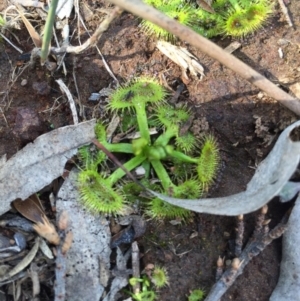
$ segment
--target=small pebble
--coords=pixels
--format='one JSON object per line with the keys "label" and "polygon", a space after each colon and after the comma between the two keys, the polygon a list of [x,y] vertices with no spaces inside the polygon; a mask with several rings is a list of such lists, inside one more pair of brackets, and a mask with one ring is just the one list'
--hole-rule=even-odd
{"label": "small pebble", "polygon": [[224,234],[224,237],[229,237],[231,235],[229,234],[231,233],[227,232],[222,233]]}
{"label": "small pebble", "polygon": [[28,82],[27,79],[23,79],[21,82],[21,86],[23,86],[27,85]]}
{"label": "small pebble", "polygon": [[257,95],[258,100],[259,99],[262,99],[264,96],[263,92],[259,92]]}

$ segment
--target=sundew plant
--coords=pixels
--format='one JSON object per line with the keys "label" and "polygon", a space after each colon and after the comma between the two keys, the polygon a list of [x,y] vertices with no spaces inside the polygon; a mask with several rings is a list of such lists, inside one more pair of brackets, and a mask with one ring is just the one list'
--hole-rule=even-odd
{"label": "sundew plant", "polygon": [[[195,31],[208,38],[220,35],[239,37],[245,36],[256,31],[264,25],[273,12],[273,2],[270,0],[213,0],[210,11],[203,9],[190,1],[180,0],[145,0],[146,3],[156,8],[170,17],[177,20],[181,24],[191,27]],[[162,39],[172,40],[174,37],[166,31],[148,21],[142,20],[142,29],[149,34],[153,34]]]}
{"label": "sundew plant", "polygon": [[[139,131],[139,138],[123,142],[113,143],[107,142],[106,127],[102,122],[97,124],[95,130],[97,138],[102,145],[109,151],[113,153],[120,153],[124,167],[131,172],[141,165],[146,173],[141,181],[143,185],[150,188],[178,198],[197,198],[206,191],[213,181],[217,171],[219,159],[219,154],[215,138],[211,135],[206,136],[202,141],[198,141],[192,133],[188,131],[181,132],[181,127],[192,117],[187,107],[175,108],[166,102],[167,94],[164,88],[153,79],[147,78],[139,78],[114,91],[110,97],[107,109],[118,114],[122,120],[119,131],[123,132],[134,127]],[[151,200],[141,197],[142,188],[136,184],[126,179],[125,172],[119,167],[111,173],[105,166],[106,156],[100,151],[91,152],[88,146],[80,149],[79,156],[81,160],[81,171],[78,178],[78,184],[82,202],[90,210],[106,214],[121,214],[124,206],[137,198],[144,200],[143,204],[146,212],[152,217],[171,218],[179,217],[184,218],[189,216],[190,211],[169,204],[156,198]],[[155,126],[158,130],[159,134],[151,136],[149,129]]]}

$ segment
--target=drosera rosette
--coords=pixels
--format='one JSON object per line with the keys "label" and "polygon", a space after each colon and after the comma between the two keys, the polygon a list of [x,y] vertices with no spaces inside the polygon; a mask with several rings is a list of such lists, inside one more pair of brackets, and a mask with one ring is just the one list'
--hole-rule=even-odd
{"label": "drosera rosette", "polygon": [[[129,279],[130,286],[134,287],[139,282],[141,286],[141,291],[135,294],[131,292],[127,291],[127,293],[131,296],[133,300],[140,301],[153,301],[158,299],[159,288],[160,289],[168,285],[169,285],[169,279],[168,274],[166,268],[157,265],[149,264],[143,272],[144,274],[139,278],[133,277]],[[151,266],[151,268],[148,267]]]}
{"label": "drosera rosette", "polygon": [[[270,0],[215,0],[211,3],[211,7],[210,11],[187,1],[183,0],[174,0],[170,1],[162,0],[145,0],[146,3],[154,7],[168,16],[178,21],[178,22],[191,28],[200,34],[208,38],[220,35],[224,35],[236,37],[242,37],[254,32],[263,27],[266,22],[274,11],[274,1]],[[155,35],[157,38],[165,40],[175,40],[175,37],[167,31],[152,23],[144,19],[141,24],[142,29],[149,35]]]}
{"label": "drosera rosette", "polygon": [[209,38],[218,35],[224,35],[236,37],[242,37],[254,32],[261,28],[266,22],[274,11],[274,3],[270,0],[216,0],[212,2],[212,8],[216,13],[208,12],[200,7],[196,13],[199,21],[196,26],[193,27],[198,33]]}
{"label": "drosera rosette", "polygon": [[167,271],[167,269],[158,265],[155,265],[153,270],[152,270],[150,278],[151,278],[151,281],[157,289],[159,289],[169,285],[169,277]]}
{"label": "drosera rosette", "polygon": [[257,30],[262,27],[266,20],[269,18],[273,11],[273,3],[269,0],[251,0],[253,1],[245,0],[229,0],[232,7],[226,17],[226,21],[223,26],[223,30],[226,35],[237,36],[244,36]]}
{"label": "drosera rosette", "polygon": [[141,285],[141,291],[136,293],[131,293],[130,291],[126,291],[132,298],[133,300],[140,301],[153,301],[157,299],[157,295],[155,291],[151,288],[151,282],[149,278],[145,275],[144,275],[140,278],[133,277],[129,279],[129,284],[133,287],[138,283],[142,284]]}
{"label": "drosera rosette", "polygon": [[[162,86],[154,79],[143,77],[137,79],[118,89],[110,95],[110,101],[107,107],[116,113],[126,111],[136,118],[136,124],[135,128],[139,133],[139,138],[123,143],[112,143],[107,141],[105,124],[98,123],[94,129],[98,140],[109,152],[126,154],[127,161],[123,165],[127,171],[132,171],[141,165],[145,171],[145,180],[149,181],[151,176],[157,177],[159,188],[154,189],[178,198],[197,198],[201,196],[202,191],[207,189],[214,179],[218,166],[218,149],[214,138],[210,136],[204,139],[202,151],[199,152],[199,141],[187,130],[182,131],[181,126],[190,121],[191,115],[189,109],[185,106],[175,108],[165,103],[166,92]],[[83,202],[89,209],[106,214],[121,214],[122,209],[129,200],[136,199],[130,196],[130,189],[123,178],[126,174],[121,167],[112,172],[99,167],[106,156],[98,154],[88,155],[86,148],[81,151],[81,156],[84,160],[78,179],[80,195]],[[186,218],[190,215],[190,211],[174,206],[156,198],[147,204],[146,211],[151,217],[168,218]],[[189,172],[182,176],[175,177],[176,173],[172,172],[172,166],[179,172],[181,164],[185,164]],[[149,136],[149,122],[156,125],[161,134],[154,136]],[[133,196],[141,193],[140,188],[132,192]],[[150,104],[152,108],[150,115],[147,109]],[[194,157],[195,152],[199,155]]]}

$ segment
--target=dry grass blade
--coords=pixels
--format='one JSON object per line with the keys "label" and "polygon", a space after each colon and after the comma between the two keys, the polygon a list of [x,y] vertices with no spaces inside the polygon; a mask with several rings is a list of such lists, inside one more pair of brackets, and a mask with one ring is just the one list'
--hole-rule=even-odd
{"label": "dry grass blade", "polygon": [[35,47],[40,48],[42,45],[42,39],[31,24],[27,19],[23,13],[21,8],[17,4],[17,10],[19,13],[30,35],[32,39],[35,46]]}

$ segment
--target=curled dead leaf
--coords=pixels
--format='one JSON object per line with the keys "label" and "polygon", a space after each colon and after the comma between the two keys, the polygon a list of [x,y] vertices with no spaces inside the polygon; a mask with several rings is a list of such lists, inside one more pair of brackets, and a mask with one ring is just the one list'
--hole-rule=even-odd
{"label": "curled dead leaf", "polygon": [[25,200],[17,199],[14,201],[12,203],[14,207],[21,215],[35,223],[42,222],[42,219],[45,215],[45,213],[38,197],[35,193]]}

